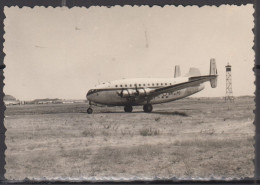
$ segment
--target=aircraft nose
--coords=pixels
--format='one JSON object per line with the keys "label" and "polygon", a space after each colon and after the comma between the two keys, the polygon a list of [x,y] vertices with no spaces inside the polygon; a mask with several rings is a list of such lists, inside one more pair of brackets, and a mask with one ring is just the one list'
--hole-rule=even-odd
{"label": "aircraft nose", "polygon": [[90,90],[89,90],[86,95],[87,100],[90,100]]}
{"label": "aircraft nose", "polygon": [[88,91],[86,97],[90,102],[92,98],[91,98],[93,93],[95,93],[95,90],[92,89]]}
{"label": "aircraft nose", "polygon": [[86,96],[88,97],[91,93],[92,90],[90,90],[88,91]]}

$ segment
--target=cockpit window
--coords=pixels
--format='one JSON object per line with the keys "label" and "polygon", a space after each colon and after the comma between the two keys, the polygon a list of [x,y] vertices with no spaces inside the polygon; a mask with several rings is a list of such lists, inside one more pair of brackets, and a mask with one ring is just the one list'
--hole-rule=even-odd
{"label": "cockpit window", "polygon": [[92,94],[93,93],[97,92],[97,90],[95,89],[90,89],[87,94],[88,95]]}

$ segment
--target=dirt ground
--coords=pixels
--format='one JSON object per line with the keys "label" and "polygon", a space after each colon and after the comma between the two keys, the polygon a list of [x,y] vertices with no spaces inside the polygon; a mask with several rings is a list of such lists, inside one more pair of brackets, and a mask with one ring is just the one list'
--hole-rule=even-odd
{"label": "dirt ground", "polygon": [[254,156],[254,127],[253,123],[254,117],[253,111],[255,106],[253,97],[242,97],[236,99],[234,104],[225,103],[223,99],[218,98],[204,99],[197,99],[189,98],[162,105],[154,105],[153,113],[143,113],[142,107],[134,107],[133,113],[124,113],[122,107],[110,107],[94,108],[94,113],[90,115],[86,114],[87,104],[32,105],[8,106],[5,112],[6,140],[6,178],[10,180],[21,180],[25,178],[34,179],[40,179],[44,177],[48,179],[64,178],[92,180],[97,179],[133,180],[140,179],[146,180],[174,178],[198,178],[202,179],[215,178],[235,178],[252,177],[254,170],[253,160]]}

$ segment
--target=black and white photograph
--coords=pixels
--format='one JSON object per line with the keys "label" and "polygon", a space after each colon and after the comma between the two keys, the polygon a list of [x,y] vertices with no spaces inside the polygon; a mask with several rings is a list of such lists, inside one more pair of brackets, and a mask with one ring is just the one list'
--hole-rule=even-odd
{"label": "black and white photograph", "polygon": [[5,137],[6,150],[5,155],[5,179],[13,181],[28,180],[105,181],[199,180],[218,179],[230,180],[250,178],[254,177],[254,142],[255,127],[253,123],[255,118],[255,76],[253,71],[255,55],[253,48],[254,42],[254,9],[252,4],[238,6],[234,5],[208,6],[176,6],[170,5],[162,6],[92,6],[88,8],[80,7],[49,7],[37,6],[33,8],[13,6],[4,8],[5,19],[4,24],[4,65],[4,101],[6,108],[4,115]]}

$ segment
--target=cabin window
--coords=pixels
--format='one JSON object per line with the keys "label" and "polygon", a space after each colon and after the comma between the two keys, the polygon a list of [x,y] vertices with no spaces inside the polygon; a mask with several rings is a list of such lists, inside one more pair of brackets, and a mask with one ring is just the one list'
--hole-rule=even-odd
{"label": "cabin window", "polygon": [[150,84],[147,85],[150,86]]}
{"label": "cabin window", "polygon": [[160,83],[157,83],[157,87],[159,84]]}
{"label": "cabin window", "polygon": [[142,85],[145,86],[145,84]]}
{"label": "cabin window", "polygon": [[172,85],[171,82],[170,85]]}
{"label": "cabin window", "polygon": [[124,86],[127,87],[127,85]]}
{"label": "cabin window", "polygon": [[132,87],[132,84],[130,84],[130,87]]}
{"label": "cabin window", "polygon": [[154,83],[151,85],[154,86]]}
{"label": "cabin window", "polygon": [[138,85],[141,86],[141,84]]}
{"label": "cabin window", "polygon": [[164,84],[167,85],[167,83]]}
{"label": "cabin window", "polygon": [[115,87],[118,87],[118,85],[115,85]]}
{"label": "cabin window", "polygon": [[160,84],[163,85],[163,83]]}
{"label": "cabin window", "polygon": [[119,86],[122,87],[122,85]]}

